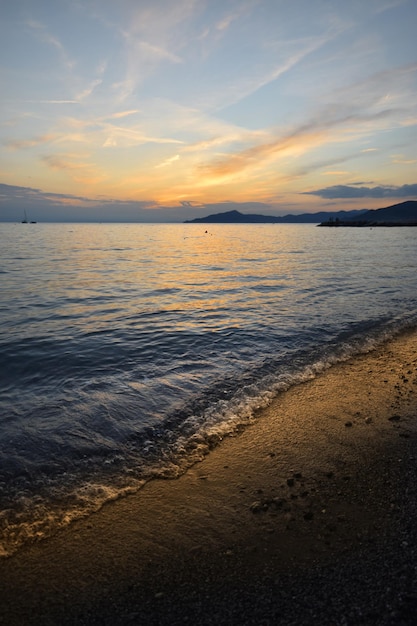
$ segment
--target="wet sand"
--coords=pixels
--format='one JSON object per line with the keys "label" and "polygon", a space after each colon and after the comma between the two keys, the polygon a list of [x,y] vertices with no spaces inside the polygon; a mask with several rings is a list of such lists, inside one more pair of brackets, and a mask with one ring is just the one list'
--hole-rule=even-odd
{"label": "wet sand", "polygon": [[279,395],[248,429],[224,441],[178,480],[158,480],[147,484],[139,493],[105,506],[99,513],[76,523],[48,539],[22,549],[13,557],[0,561],[0,623],[9,625],[104,624],[415,624],[417,612],[417,402],[417,332],[405,334],[370,353],[333,367],[316,378]]}

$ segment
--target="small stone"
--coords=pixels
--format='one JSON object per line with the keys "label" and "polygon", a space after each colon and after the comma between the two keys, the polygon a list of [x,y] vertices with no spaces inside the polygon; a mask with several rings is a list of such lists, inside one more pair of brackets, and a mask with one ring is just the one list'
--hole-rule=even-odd
{"label": "small stone", "polygon": [[250,507],[250,509],[252,512],[253,513],[258,513],[265,509],[263,509],[263,505],[261,502],[257,501],[253,503],[252,503]]}
{"label": "small stone", "polygon": [[286,500],[283,498],[279,498],[277,497],[272,499],[271,504],[272,505],[276,508],[280,509],[281,508],[286,504]]}
{"label": "small stone", "polygon": [[365,421],[366,424],[370,424],[372,422],[372,418],[371,417],[367,417],[365,420]]}

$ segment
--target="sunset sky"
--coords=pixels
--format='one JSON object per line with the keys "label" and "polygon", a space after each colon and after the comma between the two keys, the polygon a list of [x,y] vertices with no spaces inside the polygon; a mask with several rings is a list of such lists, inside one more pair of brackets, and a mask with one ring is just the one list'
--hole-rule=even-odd
{"label": "sunset sky", "polygon": [[20,220],[24,209],[36,220],[86,220],[143,221],[180,220],[230,209],[278,215],[326,210],[381,207],[417,197],[417,0],[116,0],[3,0],[0,5],[0,220]]}

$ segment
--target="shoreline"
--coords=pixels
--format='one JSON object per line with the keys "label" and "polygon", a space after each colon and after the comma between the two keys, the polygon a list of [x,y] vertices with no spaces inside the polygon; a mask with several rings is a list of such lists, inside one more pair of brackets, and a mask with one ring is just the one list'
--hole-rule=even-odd
{"label": "shoreline", "polygon": [[0,561],[0,624],[182,624],[187,621],[202,624],[412,624],[417,610],[417,534],[412,522],[417,512],[417,331],[405,333],[369,353],[338,364],[309,381],[296,386],[277,396],[268,408],[260,410],[257,420],[237,436],[229,437],[177,480],[153,480],[137,493],[106,505],[98,513],[76,522],[54,536],[23,548],[11,557]]}

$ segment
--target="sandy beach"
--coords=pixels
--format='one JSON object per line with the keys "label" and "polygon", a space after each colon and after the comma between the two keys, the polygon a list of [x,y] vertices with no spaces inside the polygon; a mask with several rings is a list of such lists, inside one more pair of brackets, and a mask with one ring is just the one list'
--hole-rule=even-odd
{"label": "sandy beach", "polygon": [[417,531],[414,524],[417,511],[417,332],[402,335],[369,353],[335,366],[311,380],[279,395],[267,409],[261,410],[253,424],[239,434],[225,439],[202,461],[177,480],[153,480],[136,494],[112,503],[94,515],[77,522],[52,537],[22,549],[12,557],[0,561],[0,623],[9,625],[120,624],[414,624],[417,613]]}

